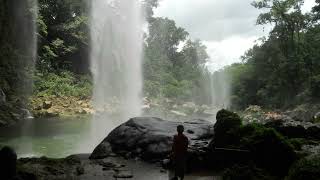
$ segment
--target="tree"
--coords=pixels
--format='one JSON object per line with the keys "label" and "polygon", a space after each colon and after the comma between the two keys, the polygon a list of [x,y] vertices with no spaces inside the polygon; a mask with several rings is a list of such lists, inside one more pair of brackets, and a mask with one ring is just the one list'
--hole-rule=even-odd
{"label": "tree", "polygon": [[144,90],[147,95],[154,97],[163,97],[174,98],[185,101],[194,101],[200,103],[208,102],[208,96],[209,91],[205,90],[204,79],[206,79],[208,74],[205,64],[209,57],[206,51],[206,48],[199,39],[194,41],[188,38],[188,33],[182,27],[177,27],[174,21],[167,18],[161,18],[149,17],[149,32],[146,36],[145,44],[144,73],[144,77],[145,81],[144,86]]}
{"label": "tree", "polygon": [[294,52],[295,48],[296,48],[295,43],[300,41],[300,34],[307,26],[310,21],[306,21],[308,15],[302,15],[301,8],[304,2],[303,0],[264,0],[262,1],[256,1],[251,4],[258,9],[267,9],[268,11],[264,13],[261,13],[257,19],[257,24],[262,25],[266,24],[270,24],[275,25],[270,35],[278,38],[280,43],[282,52],[289,58],[289,53]]}
{"label": "tree", "polygon": [[157,7],[158,7],[159,3],[158,0],[144,0],[142,4],[145,14],[145,16],[148,22],[150,22],[151,21],[154,14],[153,9]]}
{"label": "tree", "polygon": [[243,57],[243,63],[232,65],[224,70],[231,74],[232,84],[232,97],[233,105],[239,108],[245,108],[249,105],[255,104],[270,108],[287,108],[302,103],[311,103],[318,102],[319,74],[320,63],[319,62],[320,55],[319,51],[320,37],[320,29],[317,21],[312,21],[311,17],[315,17],[317,6],[313,9],[314,14],[307,13],[303,14],[300,9],[304,1],[298,0],[265,0],[253,2],[253,5],[259,9],[267,9],[267,11],[260,14],[256,23],[262,25],[271,23],[274,27],[269,36],[249,50]]}
{"label": "tree", "polygon": [[38,68],[42,71],[50,71],[54,70],[57,71],[62,69],[79,72],[88,72],[88,45],[89,37],[88,24],[87,5],[85,1],[65,0],[39,0],[39,15],[38,24],[40,32],[39,33],[39,55]]}
{"label": "tree", "polygon": [[316,4],[317,3],[313,8],[313,10],[312,8],[313,13],[315,13],[315,18],[316,22],[318,20],[320,20],[320,0],[316,0]]}

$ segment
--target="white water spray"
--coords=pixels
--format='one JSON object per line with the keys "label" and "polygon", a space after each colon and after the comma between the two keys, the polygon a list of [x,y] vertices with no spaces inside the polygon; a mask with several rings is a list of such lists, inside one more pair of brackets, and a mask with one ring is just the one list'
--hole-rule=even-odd
{"label": "white water spray", "polygon": [[[132,117],[140,115],[141,108],[142,78],[141,66],[142,54],[142,41],[143,37],[142,28],[143,23],[141,13],[140,4],[138,0],[92,0],[91,9],[91,70],[93,74],[94,83],[93,98],[93,105],[98,114],[101,112],[109,112],[94,116],[92,126],[92,146],[97,145],[113,128]],[[115,119],[115,114],[117,114]]]}
{"label": "white water spray", "polygon": [[[20,94],[21,98],[21,102],[22,106],[26,106],[28,99],[32,94],[33,88],[33,79],[32,79],[35,68],[35,64],[37,57],[37,28],[38,4],[38,0],[29,0],[25,1],[17,0],[12,0],[9,4],[10,10],[12,14],[12,29],[13,35],[12,40],[13,44],[17,51],[18,56],[16,60],[17,64],[16,68],[20,76],[16,82],[15,91]],[[25,108],[21,108],[20,111],[23,116],[24,116],[23,127],[20,132],[25,139],[24,143],[20,143],[18,149],[23,149],[25,153],[19,156],[29,155],[33,154],[32,133],[33,135],[33,118],[29,110]]]}
{"label": "white water spray", "polygon": [[225,109],[230,107],[230,87],[229,78],[225,71],[217,71],[212,74],[210,84],[211,94],[211,98],[212,106],[220,110],[220,109],[225,108]]}

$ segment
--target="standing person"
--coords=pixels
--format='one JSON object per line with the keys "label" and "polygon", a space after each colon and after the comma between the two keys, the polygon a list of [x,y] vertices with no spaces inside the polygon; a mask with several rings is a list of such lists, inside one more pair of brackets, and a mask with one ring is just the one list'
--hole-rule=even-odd
{"label": "standing person", "polygon": [[174,169],[175,175],[173,179],[173,180],[177,180],[178,178],[178,177],[182,180],[184,179],[185,170],[187,157],[188,142],[188,138],[183,134],[184,130],[184,128],[182,125],[178,125],[180,126],[177,126],[177,133],[179,134],[174,135],[173,141],[172,152],[174,164]]}

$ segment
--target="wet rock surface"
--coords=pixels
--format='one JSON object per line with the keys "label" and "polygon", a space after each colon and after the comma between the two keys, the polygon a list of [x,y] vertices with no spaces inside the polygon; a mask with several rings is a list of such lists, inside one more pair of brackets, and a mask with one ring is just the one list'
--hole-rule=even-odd
{"label": "wet rock surface", "polygon": [[32,114],[36,117],[48,117],[67,116],[71,116],[89,114],[93,114],[94,112],[91,102],[91,98],[82,98],[70,96],[69,97],[59,96],[38,96],[36,97],[32,97],[31,99],[30,106],[31,104]]}
{"label": "wet rock surface", "polygon": [[201,154],[205,152],[213,135],[213,124],[204,120],[197,120],[181,123],[163,120],[158,118],[146,117],[139,117],[131,119],[114,130],[98,145],[91,155],[90,159],[98,159],[108,157],[113,152],[129,158],[140,158],[147,161],[159,160],[168,156],[171,150],[172,145],[173,135],[176,134],[176,127],[180,124],[184,125],[186,135],[189,139],[189,154],[196,154],[197,157],[201,157]]}
{"label": "wet rock surface", "polygon": [[260,106],[249,106],[244,112],[241,116],[245,124],[256,123],[263,124],[267,127],[273,128],[282,134],[290,138],[308,138],[320,140],[320,124],[312,122],[312,117],[315,118],[318,116],[313,115],[315,111],[316,107],[315,107],[309,111],[302,107],[305,106],[300,106],[291,111],[281,112],[266,112],[262,110]]}
{"label": "wet rock surface", "polygon": [[293,120],[298,121],[307,122],[311,122],[313,121],[315,116],[320,110],[320,106],[318,105],[317,105],[304,104],[300,105],[291,110],[285,111],[283,114],[288,116],[292,118]]}
{"label": "wet rock surface", "polygon": [[24,109],[21,109],[21,107],[7,103],[9,104],[0,105],[0,127],[6,127],[14,125],[18,122],[24,119],[25,115],[25,113]]}
{"label": "wet rock surface", "polygon": [[270,127],[275,129],[282,134],[288,137],[293,138],[308,138],[313,139],[320,140],[320,125],[309,122],[304,122],[292,120],[285,120],[287,119],[283,120],[271,121],[265,124],[265,126]]}
{"label": "wet rock surface", "polygon": [[60,159],[52,159],[43,157],[41,158],[26,158],[18,160],[18,179],[25,180],[34,180],[38,179],[53,180],[68,180],[72,179],[81,180],[112,180],[117,179],[146,180],[154,179],[155,178],[161,180],[168,180],[168,172],[162,169],[159,165],[155,164],[151,164],[139,161],[133,160],[127,160],[121,157],[109,157],[104,159],[96,160],[89,160],[89,154],[81,154],[79,155],[73,155],[66,158]]}

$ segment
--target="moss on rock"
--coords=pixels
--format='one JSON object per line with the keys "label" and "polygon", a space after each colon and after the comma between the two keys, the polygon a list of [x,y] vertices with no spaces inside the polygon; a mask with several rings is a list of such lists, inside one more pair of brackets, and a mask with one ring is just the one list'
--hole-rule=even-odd
{"label": "moss on rock", "polygon": [[237,114],[227,110],[223,109],[218,112],[216,117],[217,121],[215,125],[214,126],[214,131],[215,133],[213,139],[213,144],[211,144],[215,147],[233,147],[234,145],[238,145],[239,139],[239,135],[238,133],[242,123],[240,118]]}
{"label": "moss on rock", "polygon": [[289,174],[286,178],[286,180],[319,180],[320,176],[320,155],[316,155],[314,156],[310,156],[302,159],[295,163],[292,167],[289,172]]}

